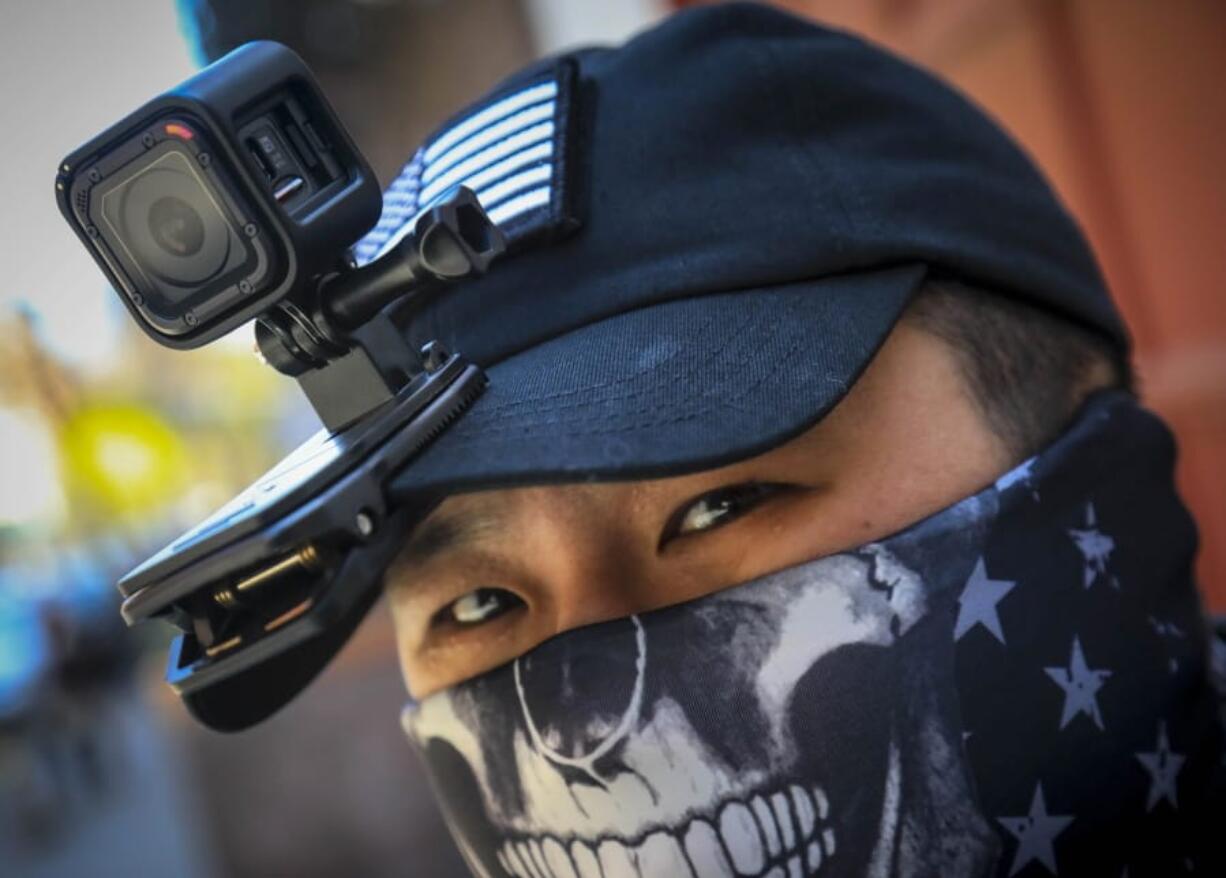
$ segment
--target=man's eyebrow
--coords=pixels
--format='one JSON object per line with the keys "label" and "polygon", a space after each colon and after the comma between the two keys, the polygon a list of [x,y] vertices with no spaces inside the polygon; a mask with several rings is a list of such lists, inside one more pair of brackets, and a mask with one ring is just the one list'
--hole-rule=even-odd
{"label": "man's eyebrow", "polygon": [[499,529],[504,521],[504,515],[497,511],[489,509],[460,511],[444,517],[428,518],[414,529],[404,547],[400,559],[402,563],[420,565],[446,552],[456,551],[466,545],[479,541]]}

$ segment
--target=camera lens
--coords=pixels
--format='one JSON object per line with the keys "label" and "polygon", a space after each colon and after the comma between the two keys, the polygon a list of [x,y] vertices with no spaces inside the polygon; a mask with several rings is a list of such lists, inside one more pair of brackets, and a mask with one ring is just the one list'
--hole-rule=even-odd
{"label": "camera lens", "polygon": [[237,237],[212,191],[189,155],[177,150],[165,153],[149,164],[137,169],[127,178],[110,189],[103,198],[103,211],[113,234],[141,267],[166,283],[183,289],[184,296],[228,268]]}
{"label": "camera lens", "polygon": [[203,246],[205,238],[205,227],[199,213],[186,202],[176,196],[164,196],[153,203],[148,213],[148,227],[154,241],[170,255],[185,258],[197,254]]}

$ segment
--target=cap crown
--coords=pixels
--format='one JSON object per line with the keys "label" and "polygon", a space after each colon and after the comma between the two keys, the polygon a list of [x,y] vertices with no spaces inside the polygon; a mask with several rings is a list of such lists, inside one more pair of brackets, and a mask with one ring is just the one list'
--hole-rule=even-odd
{"label": "cap crown", "polygon": [[[619,48],[586,50],[533,65],[442,128],[418,155],[492,105],[539,82],[570,81],[549,112],[557,114],[547,170],[537,176],[552,181],[551,212],[524,235],[511,234],[517,250],[487,274],[415,313],[409,332],[417,341],[438,338],[485,365],[563,333],[623,312],[671,299],[763,287],[916,263],[1050,308],[1101,331],[1126,348],[1126,335],[1082,234],[1032,164],[1004,133],[963,97],[932,77],[855,37],[820,27],[763,6],[735,3],[684,11]],[[395,228],[394,214],[366,248]],[[460,184],[490,168],[478,161]]]}

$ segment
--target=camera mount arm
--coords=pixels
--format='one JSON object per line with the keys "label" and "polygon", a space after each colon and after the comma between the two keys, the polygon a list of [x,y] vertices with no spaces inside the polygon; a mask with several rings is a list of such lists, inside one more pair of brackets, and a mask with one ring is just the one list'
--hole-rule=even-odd
{"label": "camera mount arm", "polygon": [[389,304],[408,299],[420,300],[444,284],[482,273],[505,248],[505,238],[497,226],[488,218],[472,190],[460,186],[442,196],[418,217],[411,230],[376,260],[362,267],[348,266],[337,273],[323,276],[305,296],[282,300],[256,322],[256,340],[261,356],[278,371],[296,378],[325,426],[336,432],[389,401],[424,368],[448,355],[440,349],[412,351],[384,311]]}

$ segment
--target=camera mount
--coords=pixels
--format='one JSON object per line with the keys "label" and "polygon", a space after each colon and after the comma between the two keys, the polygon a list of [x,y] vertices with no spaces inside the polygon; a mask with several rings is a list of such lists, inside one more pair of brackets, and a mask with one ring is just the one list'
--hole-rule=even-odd
{"label": "camera mount", "polygon": [[380,593],[383,574],[409,529],[435,506],[438,497],[389,498],[386,483],[470,405],[486,386],[483,370],[433,342],[416,351],[387,313],[393,305],[409,313],[447,285],[484,272],[507,244],[470,189],[454,188],[420,212],[374,260],[360,267],[345,253],[380,217],[381,198],[377,180],[301,59],[283,45],[258,41],[241,47],[92,138],[59,164],[55,188],[61,212],[144,332],[164,347],[197,348],[254,319],[257,349],[266,363],[297,380],[325,427],[220,510],[121,579],[122,616],[130,624],[156,617],[177,627],[166,678],[200,722],[219,730],[241,729],[264,719],[295,696],[331,660]]}
{"label": "camera mount", "polygon": [[123,616],[131,623],[159,616],[183,629],[172,646],[167,679],[202,723],[221,730],[242,728],[259,721],[293,697],[333,657],[377,597],[383,572],[409,528],[434,506],[428,497],[415,506],[391,506],[382,488],[387,476],[397,471],[466,408],[485,387],[484,372],[434,342],[414,351],[386,313],[389,305],[417,306],[446,284],[485,272],[506,241],[470,190],[457,187],[420,214],[406,233],[373,262],[324,275],[306,293],[286,298],[256,320],[257,346],[264,360],[297,379],[326,427],[220,511],[120,581]]}
{"label": "camera mount", "polygon": [[262,358],[270,365],[297,380],[326,427],[336,432],[391,399],[423,368],[447,356],[434,342],[421,352],[410,350],[383,310],[392,302],[419,302],[441,285],[482,273],[505,248],[505,239],[496,225],[489,220],[472,190],[460,187],[440,198],[418,217],[409,232],[373,262],[359,268],[350,265],[323,277],[307,295],[286,298],[256,320],[256,342]]}

